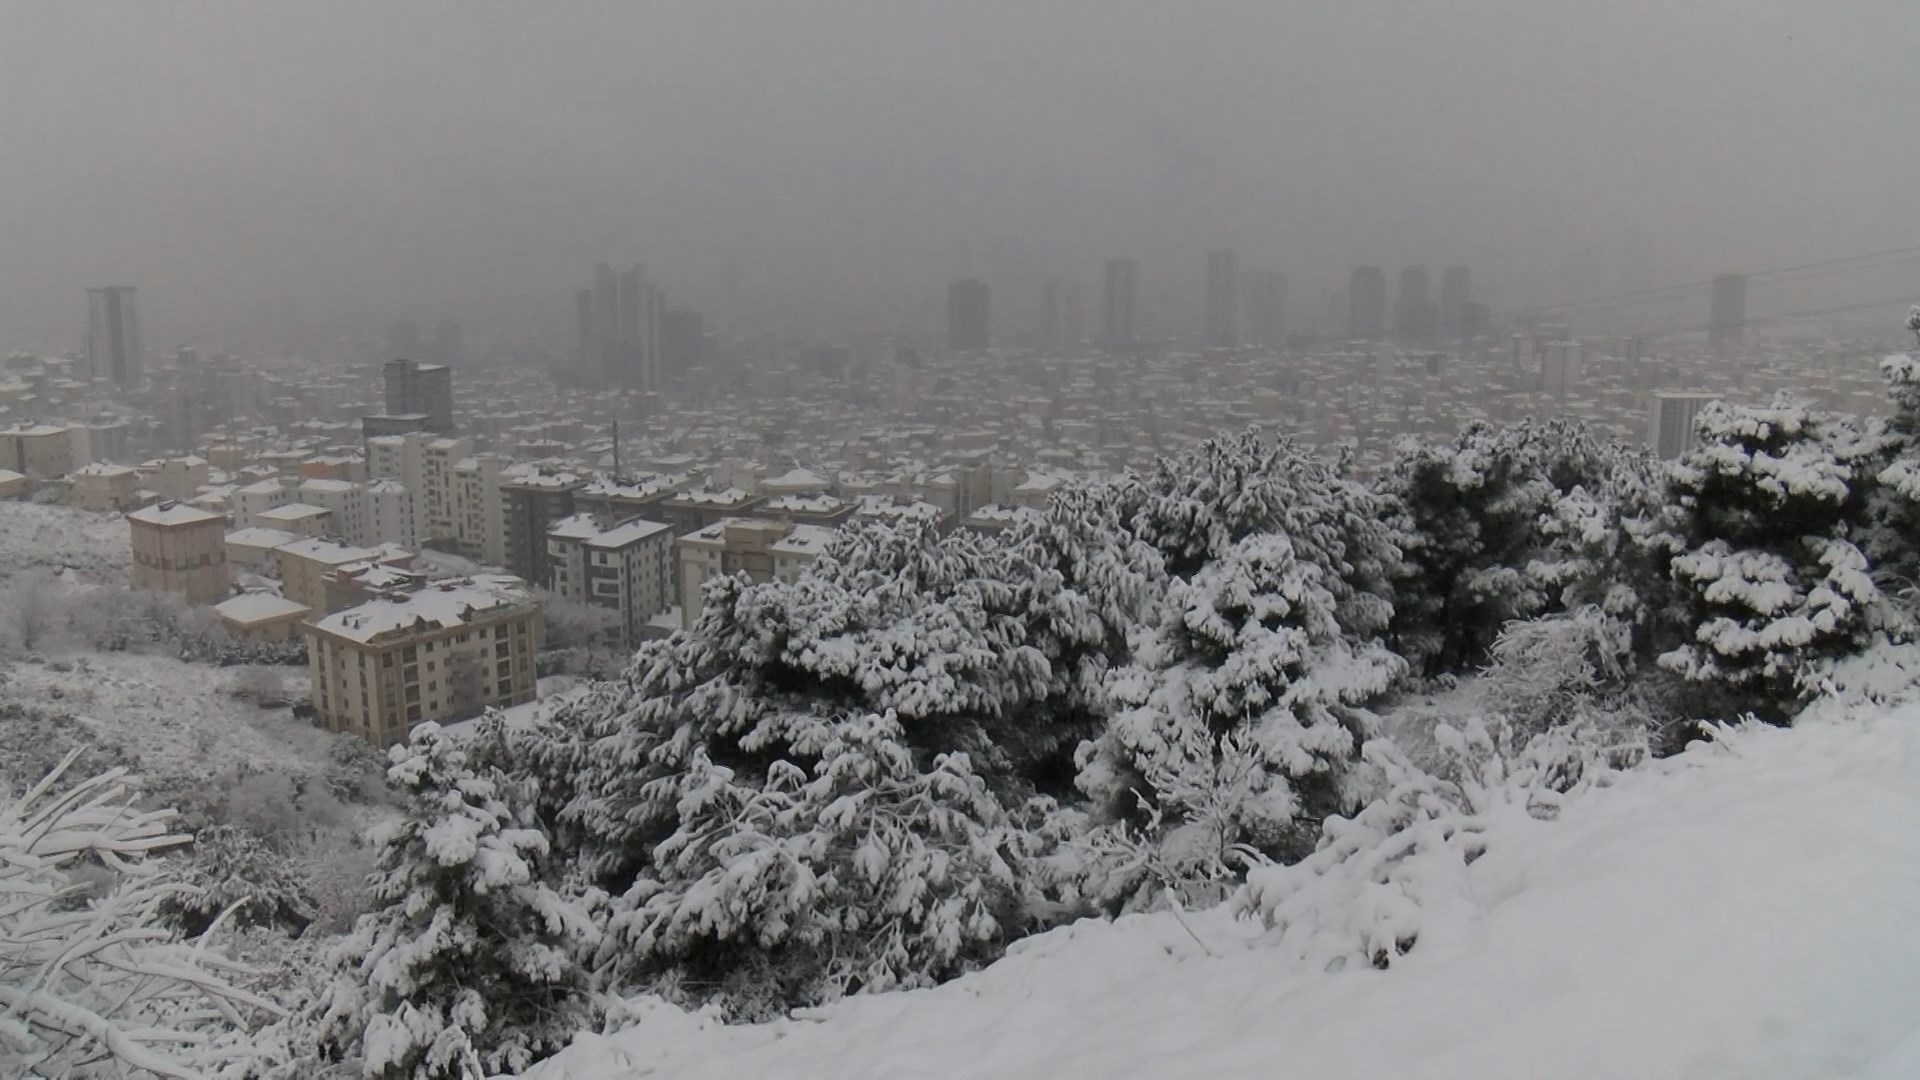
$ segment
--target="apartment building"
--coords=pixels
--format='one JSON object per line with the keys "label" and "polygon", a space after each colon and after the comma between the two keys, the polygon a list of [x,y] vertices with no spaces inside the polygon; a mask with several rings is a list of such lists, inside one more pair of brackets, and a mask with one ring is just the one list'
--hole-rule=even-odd
{"label": "apartment building", "polygon": [[506,566],[506,546],[505,505],[500,485],[510,461],[496,454],[478,454],[458,459],[453,468],[453,532],[456,553],[489,566]]}
{"label": "apartment building", "polygon": [[631,476],[618,481],[603,477],[593,479],[575,492],[574,500],[577,511],[590,514],[604,526],[637,517],[664,522],[668,520],[656,509],[661,503],[693,485],[689,474],[682,473],[650,473]]}
{"label": "apartment building", "polygon": [[682,628],[692,628],[702,609],[703,586],[711,578],[745,572],[753,582],[795,581],[802,570],[825,550],[835,534],[833,529],[766,518],[730,518],[680,537],[677,542],[678,577]]}
{"label": "apartment building", "polygon": [[336,569],[354,564],[377,561],[381,553],[373,549],[346,545],[320,538],[304,538],[276,549],[282,595],[317,611],[328,611],[327,579]]}
{"label": "apartment building", "polygon": [[233,572],[244,572],[276,577],[279,572],[278,549],[301,540],[301,536],[282,530],[260,527],[232,530],[225,536],[228,559]]}
{"label": "apartment building", "polygon": [[500,483],[505,525],[504,551],[508,570],[530,583],[545,586],[550,581],[547,547],[548,532],[555,522],[573,515],[575,511],[574,495],[586,482],[573,473],[538,470],[529,468],[509,472]]}
{"label": "apartment building", "polygon": [[33,425],[18,425],[0,430],[0,466],[28,477],[31,482],[63,477],[77,468],[75,440],[70,428],[37,423]]}
{"label": "apartment building", "polygon": [[416,504],[424,507],[424,524],[419,535],[422,543],[436,548],[451,549],[459,547],[456,528],[455,469],[457,463],[472,454],[470,441],[462,438],[434,438],[424,445],[420,458],[421,478],[416,490]]}
{"label": "apartment building", "polygon": [[291,640],[298,637],[300,625],[311,612],[306,606],[266,592],[248,592],[230,598],[214,606],[213,611],[230,638],[245,641],[266,642]]}
{"label": "apartment building", "polygon": [[548,562],[552,591],[561,597],[617,611],[624,643],[631,644],[640,640],[650,619],[671,607],[675,597],[673,586],[674,539],[669,525],[636,518],[602,529],[590,514],[582,513],[557,521],[548,533]]}
{"label": "apartment building", "polygon": [[415,516],[412,491],[399,481],[388,477],[369,481],[362,490],[367,514],[369,538],[374,542],[392,543],[409,548],[418,548],[418,535],[414,530]]}
{"label": "apartment building", "polygon": [[184,594],[193,603],[213,603],[229,595],[229,570],[225,547],[226,522],[222,516],[169,500],[128,513],[133,561],[133,577],[136,587]]}
{"label": "apartment building", "polygon": [[426,721],[450,722],[475,716],[490,706],[505,708],[534,700],[537,694],[534,661],[539,645],[539,604],[522,581],[504,575],[436,582],[415,592],[390,594],[306,624],[310,676],[315,710],[329,729],[358,735],[379,747],[400,743],[414,726]]}
{"label": "apartment building", "polygon": [[137,486],[138,474],[134,468],[95,461],[69,474],[70,485],[69,500],[72,505],[85,509],[100,511],[124,511],[138,504]]}
{"label": "apartment building", "polygon": [[324,507],[298,502],[289,502],[253,515],[254,527],[278,530],[304,537],[322,537],[338,535],[332,511]]}
{"label": "apartment building", "polygon": [[347,480],[319,478],[301,480],[294,492],[301,503],[324,508],[331,512],[330,528],[333,535],[350,544],[370,544],[380,540],[373,533],[363,485]]}
{"label": "apartment building", "polygon": [[235,525],[241,528],[260,527],[259,515],[266,511],[284,506],[293,501],[290,491],[277,479],[266,479],[242,485],[233,489],[231,497],[232,511]]}
{"label": "apartment building", "polygon": [[139,466],[142,485],[152,490],[163,500],[186,501],[194,499],[209,482],[209,464],[201,457],[189,455],[180,457],[151,460]]}

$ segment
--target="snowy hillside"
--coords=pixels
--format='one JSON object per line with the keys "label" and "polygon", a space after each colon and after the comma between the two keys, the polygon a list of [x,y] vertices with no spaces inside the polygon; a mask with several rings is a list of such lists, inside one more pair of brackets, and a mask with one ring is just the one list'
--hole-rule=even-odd
{"label": "snowy hillside", "polygon": [[1884,1080],[1920,1074],[1920,830],[1920,707],[1862,719],[1740,731],[1571,798],[1555,822],[1515,814],[1490,821],[1484,854],[1458,874],[1415,877],[1420,942],[1386,972],[1359,964],[1329,973],[1223,909],[1179,919],[1167,913],[1077,924],[1021,943],[991,968],[932,990],[857,997],[788,1021],[730,1028],[662,1005],[638,1004],[633,1026],[611,1038],[588,1037],[527,1075],[543,1080],[973,1077],[1112,1080],[1119,1077],[1508,1078],[1853,1078]]}
{"label": "snowy hillside", "polygon": [[0,582],[29,569],[59,573],[71,569],[82,582],[119,584],[131,571],[129,527],[122,514],[93,512],[64,506],[42,505],[16,501],[0,503]]}

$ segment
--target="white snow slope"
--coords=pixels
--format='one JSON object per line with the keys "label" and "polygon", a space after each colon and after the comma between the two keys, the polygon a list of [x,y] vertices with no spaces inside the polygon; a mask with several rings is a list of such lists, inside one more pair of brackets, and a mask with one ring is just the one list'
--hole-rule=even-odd
{"label": "white snow slope", "polygon": [[1171,914],[1075,925],[1031,940],[993,967],[937,989],[851,999],[798,1020],[731,1028],[654,1003],[637,1002],[635,1023],[612,1037],[587,1036],[530,1074],[544,1080],[636,1078],[1034,1078],[1038,1080],[1256,1077],[1529,1080],[1572,1078],[1764,1080],[1920,1078],[1920,707],[1835,722],[1815,722],[1790,730],[1746,729],[1573,798],[1556,822],[1500,819],[1488,830],[1489,852],[1421,897],[1421,941],[1390,969],[1306,970],[1223,909],[1186,917],[1191,934]]}

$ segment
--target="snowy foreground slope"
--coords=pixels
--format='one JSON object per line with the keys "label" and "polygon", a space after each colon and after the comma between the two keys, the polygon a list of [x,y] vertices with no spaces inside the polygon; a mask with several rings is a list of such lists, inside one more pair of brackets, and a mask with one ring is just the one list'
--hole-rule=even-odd
{"label": "snowy foreground slope", "polygon": [[1459,874],[1423,883],[1419,945],[1385,972],[1355,964],[1335,973],[1304,965],[1225,911],[1080,924],[1027,941],[994,967],[934,990],[855,998],[797,1020],[732,1029],[664,1006],[637,1004],[636,1023],[613,1037],[586,1037],[530,1074],[540,1080],[632,1078],[1082,1078],[1152,1077],[1455,1078],[1485,1080],[1557,1078],[1912,1078],[1920,1073],[1920,707],[1843,722],[1741,731],[1572,798],[1557,822],[1503,817],[1488,830],[1489,851]]}

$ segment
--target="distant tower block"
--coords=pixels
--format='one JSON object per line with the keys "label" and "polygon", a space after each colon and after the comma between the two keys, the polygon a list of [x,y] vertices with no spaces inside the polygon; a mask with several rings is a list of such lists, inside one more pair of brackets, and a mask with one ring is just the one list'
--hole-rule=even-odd
{"label": "distant tower block", "polygon": [[1729,355],[1739,350],[1745,343],[1745,331],[1748,279],[1744,274],[1723,274],[1713,278],[1708,336],[1709,347],[1718,354]]}

